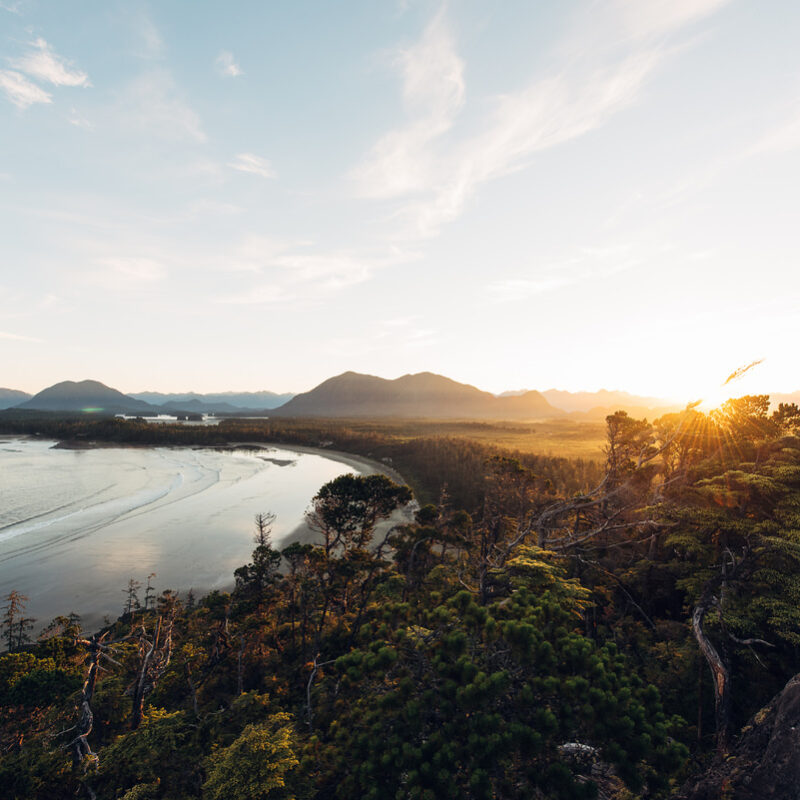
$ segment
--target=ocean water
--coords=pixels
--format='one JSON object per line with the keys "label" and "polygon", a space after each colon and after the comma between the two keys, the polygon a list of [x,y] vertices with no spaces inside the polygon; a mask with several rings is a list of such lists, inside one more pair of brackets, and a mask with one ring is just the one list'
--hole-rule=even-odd
{"label": "ocean water", "polygon": [[0,437],[0,599],[16,588],[28,597],[26,615],[37,619],[37,629],[58,614],[81,613],[87,626],[98,625],[106,614],[114,618],[123,611],[123,591],[131,577],[144,583],[151,572],[156,590],[171,589],[185,593],[191,587],[198,595],[232,586],[234,569],[248,561],[253,548],[254,515],[261,512],[277,513],[272,542],[279,547],[301,524],[312,497],[323,484],[342,474],[356,471],[352,466],[317,455],[281,450],[220,450],[201,448],[109,448],[78,450],[54,449],[55,442],[32,438]]}

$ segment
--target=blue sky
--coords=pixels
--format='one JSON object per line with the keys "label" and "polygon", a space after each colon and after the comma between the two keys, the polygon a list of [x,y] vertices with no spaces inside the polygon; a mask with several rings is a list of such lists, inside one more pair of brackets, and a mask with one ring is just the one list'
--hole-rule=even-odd
{"label": "blue sky", "polygon": [[800,154],[800,5],[790,2],[746,3],[741,0],[607,0],[603,2],[343,2],[339,3],[47,2],[0,0],[0,384],[34,392],[58,380],[94,377],[126,391],[303,390],[348,368],[389,377],[429,369],[492,391],[521,388],[621,389],[688,400],[713,393],[735,366],[764,358],[740,385],[741,391],[798,390],[796,340],[800,327],[800,238],[797,234]]}

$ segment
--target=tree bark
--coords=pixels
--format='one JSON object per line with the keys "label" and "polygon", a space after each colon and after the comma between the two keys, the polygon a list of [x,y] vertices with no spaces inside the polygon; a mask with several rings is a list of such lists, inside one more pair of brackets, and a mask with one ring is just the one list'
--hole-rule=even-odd
{"label": "tree bark", "polygon": [[723,659],[705,633],[703,629],[703,623],[705,616],[709,609],[714,603],[714,599],[709,591],[705,591],[693,611],[692,620],[693,632],[701,651],[707,662],[712,675],[712,682],[715,704],[716,740],[717,751],[722,754],[726,753],[728,748],[728,729],[730,720],[731,704],[731,678],[729,670]]}

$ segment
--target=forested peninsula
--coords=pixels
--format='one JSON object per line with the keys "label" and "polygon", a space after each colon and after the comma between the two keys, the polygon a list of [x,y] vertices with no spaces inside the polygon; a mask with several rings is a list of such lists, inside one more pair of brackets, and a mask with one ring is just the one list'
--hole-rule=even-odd
{"label": "forested peninsula", "polygon": [[[139,421],[17,413],[0,418],[0,432],[51,437],[82,447],[96,444],[226,446],[256,442],[331,448],[373,458],[398,470],[411,488],[381,475],[340,477],[319,489],[308,515],[316,541],[273,548],[269,507],[255,519],[253,557],[236,571],[234,591],[186,597],[137,575],[120,592],[120,617],[99,631],[84,631],[68,608],[31,642],[22,596],[4,598],[0,663],[0,788],[8,798],[226,798],[426,798],[615,798],[792,798],[798,783],[795,730],[800,646],[800,408],[783,404],[772,410],[767,396],[747,396],[707,413],[691,407],[650,422],[619,412],[607,417],[601,458],[538,455],[525,446],[528,429],[482,421],[449,426],[314,420],[228,420],[215,427],[158,426]],[[413,523],[373,537],[376,525],[413,496],[421,503]]]}

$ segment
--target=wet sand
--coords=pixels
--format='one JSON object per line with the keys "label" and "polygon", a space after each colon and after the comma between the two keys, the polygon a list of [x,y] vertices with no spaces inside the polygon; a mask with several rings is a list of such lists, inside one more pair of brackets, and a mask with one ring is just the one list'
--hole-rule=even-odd
{"label": "wet sand", "polygon": [[[122,611],[124,588],[131,576],[145,584],[148,574],[156,573],[153,583],[158,592],[168,587],[185,595],[191,587],[197,598],[212,590],[229,590],[233,585],[233,569],[247,562],[253,547],[253,514],[270,511],[278,515],[273,531],[273,545],[280,549],[293,542],[316,542],[318,537],[303,521],[303,513],[321,485],[348,471],[364,475],[382,473],[401,483],[403,479],[387,465],[345,453],[298,446],[276,446],[254,443],[217,448],[116,448],[83,446],[76,451],[58,448],[58,475],[80,472],[89,463],[112,473],[122,463],[141,480],[149,479],[148,466],[155,460],[175,462],[182,473],[192,468],[201,476],[146,499],[107,518],[98,511],[94,528],[87,516],[92,510],[127,500],[125,496],[74,511],[82,525],[78,528],[61,521],[0,540],[0,597],[17,588],[29,597],[27,615],[38,618],[37,629],[58,614],[79,612],[87,629],[97,628],[106,616],[114,618]],[[413,507],[401,511],[379,527],[382,538],[389,526],[411,520]],[[39,457],[49,464],[51,459],[40,451]],[[37,442],[39,450],[53,443]]]}

